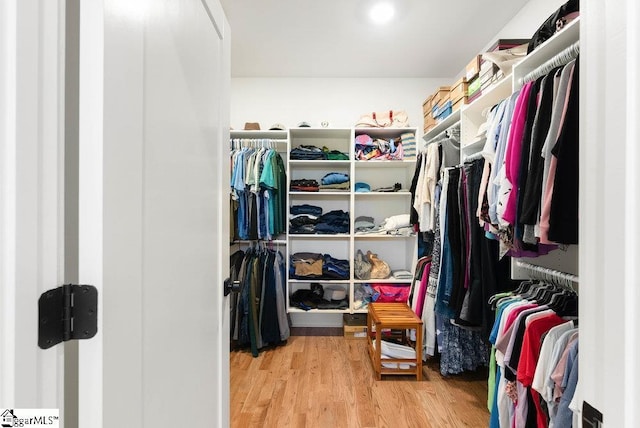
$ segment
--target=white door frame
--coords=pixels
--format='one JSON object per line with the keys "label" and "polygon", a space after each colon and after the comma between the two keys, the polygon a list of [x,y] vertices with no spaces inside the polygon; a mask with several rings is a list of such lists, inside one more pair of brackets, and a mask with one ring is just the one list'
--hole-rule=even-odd
{"label": "white door frame", "polygon": [[63,417],[63,347],[59,346],[41,351],[37,346],[37,300],[42,292],[60,286],[64,278],[64,193],[64,36],[65,14],[64,1],[4,0],[0,4],[0,380],[0,406],[20,408],[58,408]]}
{"label": "white door frame", "polygon": [[640,55],[638,51],[640,40],[640,8],[636,0],[606,2],[588,0],[581,3],[580,138],[580,301],[579,406],[584,400],[603,413],[604,425],[608,427],[636,426],[640,417],[637,401],[640,390],[640,373],[637,362],[640,355],[640,318],[637,313],[640,302],[640,253],[638,246],[640,235],[640,151],[638,147],[640,135],[640,83]]}

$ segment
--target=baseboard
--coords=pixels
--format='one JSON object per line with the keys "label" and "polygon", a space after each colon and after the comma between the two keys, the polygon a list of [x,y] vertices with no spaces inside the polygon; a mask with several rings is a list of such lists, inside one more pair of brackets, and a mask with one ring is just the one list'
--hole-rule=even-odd
{"label": "baseboard", "polygon": [[343,329],[340,327],[291,327],[291,336],[343,336]]}
{"label": "baseboard", "polygon": [[292,327],[337,327],[342,328],[343,324],[343,314],[339,313],[328,314],[314,313],[289,313]]}

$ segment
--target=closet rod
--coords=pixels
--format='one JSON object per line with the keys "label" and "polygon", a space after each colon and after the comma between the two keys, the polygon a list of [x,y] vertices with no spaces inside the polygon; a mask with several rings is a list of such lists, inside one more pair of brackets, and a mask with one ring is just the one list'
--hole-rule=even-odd
{"label": "closet rod", "polygon": [[286,143],[289,141],[286,139],[280,139],[260,138],[234,138],[230,139],[233,141],[250,142],[259,142],[266,141],[264,142],[282,143]]}
{"label": "closet rod", "polygon": [[268,145],[269,147],[276,148],[276,146],[280,144],[285,144],[289,141],[285,139],[253,138],[231,138],[230,141],[232,149],[240,148],[237,146],[243,146],[252,145],[250,146],[258,145],[263,146]]}
{"label": "closet rod", "polygon": [[552,269],[520,261],[516,261],[516,265],[521,268],[528,270],[534,274],[535,279],[547,280],[553,282],[560,281],[559,283],[568,287],[575,291],[573,285],[579,283],[579,276]]}
{"label": "closet rod", "polygon": [[535,69],[530,72],[520,79],[520,85],[534,80],[545,75],[555,68],[565,65],[578,56],[580,50],[579,41],[577,41]]}
{"label": "closet rod", "polygon": [[457,122],[448,128],[442,131],[438,134],[425,143],[427,144],[425,145],[429,145],[440,141],[446,138],[450,138],[449,132],[453,132],[457,131],[459,135],[460,127],[460,122]]}

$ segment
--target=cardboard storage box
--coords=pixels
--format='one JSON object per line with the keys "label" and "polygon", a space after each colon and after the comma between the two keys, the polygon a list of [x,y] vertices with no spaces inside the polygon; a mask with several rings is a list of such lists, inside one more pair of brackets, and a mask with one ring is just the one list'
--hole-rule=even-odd
{"label": "cardboard storage box", "polygon": [[452,108],[452,104],[453,104],[450,99],[445,102],[441,103],[438,108],[436,113],[435,114],[435,118],[437,123],[441,122],[453,112]]}
{"label": "cardboard storage box", "polygon": [[467,65],[465,69],[466,73],[465,77],[467,81],[471,81],[474,77],[478,75],[480,71],[481,59],[481,55],[476,55]]}
{"label": "cardboard storage box", "polygon": [[431,101],[431,108],[433,114],[438,106],[445,102],[449,100],[449,96],[450,88],[449,86],[440,86],[433,95]]}
{"label": "cardboard storage box", "polygon": [[423,104],[423,115],[426,115],[431,113],[431,111],[433,95],[430,95],[425,101]]}
{"label": "cardboard storage box", "polygon": [[510,49],[524,44],[528,44],[530,41],[530,39],[499,39],[491,45],[487,52],[494,52],[494,51]]}
{"label": "cardboard storage box", "polygon": [[361,339],[363,340],[367,338],[367,325],[361,326],[355,326],[343,325],[344,333],[344,339]]}
{"label": "cardboard storage box", "polygon": [[466,77],[462,77],[452,85],[450,91],[449,98],[454,105],[462,99],[466,99],[467,95],[468,85]]}
{"label": "cardboard storage box", "polygon": [[424,133],[426,133],[430,130],[436,125],[436,121],[431,114],[429,114],[424,117]]}
{"label": "cardboard storage box", "polygon": [[463,104],[466,104],[467,100],[467,99],[466,95],[465,97],[460,99],[452,105],[452,112],[454,112],[458,110],[462,107]]}

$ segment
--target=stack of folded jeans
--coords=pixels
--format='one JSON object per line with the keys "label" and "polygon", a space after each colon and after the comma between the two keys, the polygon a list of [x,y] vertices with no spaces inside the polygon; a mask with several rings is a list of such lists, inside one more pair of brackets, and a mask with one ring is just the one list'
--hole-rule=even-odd
{"label": "stack of folded jeans", "polygon": [[315,226],[318,222],[319,218],[322,214],[323,210],[321,207],[307,204],[300,205],[294,205],[290,207],[290,223],[289,234],[316,234]]}
{"label": "stack of folded jeans", "polygon": [[328,254],[323,255],[323,266],[322,270],[324,278],[333,279],[349,279],[349,270],[350,268],[348,260],[345,260],[334,258]]}
{"label": "stack of folded jeans", "polygon": [[299,205],[292,205],[290,208],[290,214],[294,215],[305,214],[310,214],[316,216],[321,216],[323,212],[323,208],[318,206],[307,204],[301,204]]}
{"label": "stack of folded jeans", "polygon": [[311,145],[301,145],[291,150],[290,155],[290,159],[295,160],[322,160],[326,159],[326,155],[323,150],[318,147]]}
{"label": "stack of folded jeans", "polygon": [[349,233],[349,222],[350,220],[349,213],[341,210],[333,210],[319,217],[317,223],[315,226],[315,233],[322,234],[330,234]]}
{"label": "stack of folded jeans", "polygon": [[299,214],[290,217],[290,223],[289,234],[315,234],[315,226],[318,222],[318,217],[311,214]]}
{"label": "stack of folded jeans", "polygon": [[314,179],[298,179],[290,181],[290,191],[300,191],[319,192],[319,186],[318,182]]}

